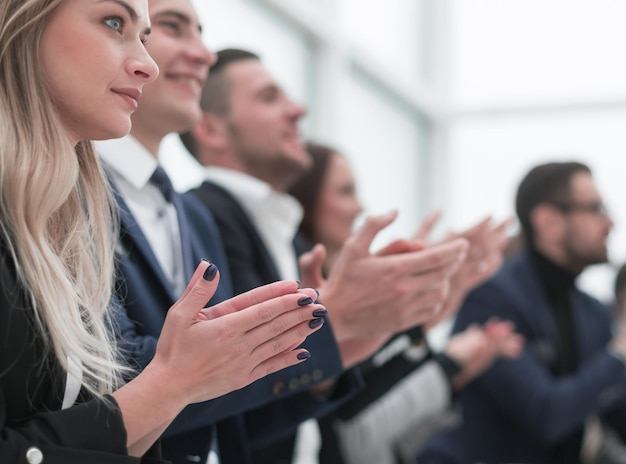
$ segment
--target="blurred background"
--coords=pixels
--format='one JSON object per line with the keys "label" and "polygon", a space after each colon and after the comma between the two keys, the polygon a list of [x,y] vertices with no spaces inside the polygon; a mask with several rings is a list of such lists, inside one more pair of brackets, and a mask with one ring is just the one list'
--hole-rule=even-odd
{"label": "blurred background", "polygon": [[[614,268],[626,260],[626,206],[620,204],[626,190],[626,2],[616,0],[356,0],[194,0],[203,21],[205,42],[214,50],[236,46],[254,51],[293,98],[309,107],[302,128],[304,136],[337,147],[350,159],[357,176],[359,194],[367,213],[382,213],[394,208],[400,210],[399,220],[379,237],[375,245],[413,233],[426,213],[440,209],[444,214],[434,235],[468,226],[489,214],[498,221],[514,215],[514,193],[520,178],[535,164],[555,160],[578,160],[590,165],[616,225],[610,243],[611,264],[592,267],[581,278],[582,286],[603,300],[611,299]],[[174,136],[163,145],[162,160],[180,191],[199,183],[199,169]]]}

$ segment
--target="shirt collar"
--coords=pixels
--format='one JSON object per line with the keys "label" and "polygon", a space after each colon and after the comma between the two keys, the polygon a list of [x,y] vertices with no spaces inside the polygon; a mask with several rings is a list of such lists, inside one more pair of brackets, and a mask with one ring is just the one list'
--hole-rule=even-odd
{"label": "shirt collar", "polygon": [[205,176],[206,180],[215,183],[229,192],[240,202],[248,204],[252,207],[268,198],[272,192],[271,186],[267,183],[245,173],[221,167],[213,166],[205,167]]}
{"label": "shirt collar", "polygon": [[158,160],[138,141],[133,137],[129,135],[122,138],[94,142],[96,151],[103,160],[120,176],[138,190],[141,190],[149,181],[154,171],[158,165]]}
{"label": "shirt collar", "polygon": [[227,191],[241,204],[245,211],[257,221],[260,214],[269,212],[293,230],[292,236],[296,232],[303,215],[303,209],[299,202],[292,196],[286,193],[273,190],[269,184],[259,179],[245,173],[226,168],[214,166],[205,167],[205,179],[218,185]]}

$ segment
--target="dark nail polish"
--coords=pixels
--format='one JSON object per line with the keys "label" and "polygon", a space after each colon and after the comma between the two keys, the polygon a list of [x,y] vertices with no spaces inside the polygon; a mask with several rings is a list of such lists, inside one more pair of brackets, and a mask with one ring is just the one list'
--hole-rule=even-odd
{"label": "dark nail polish", "polygon": [[301,360],[305,360],[310,358],[311,356],[311,354],[307,351],[299,353],[298,352],[297,359]]}
{"label": "dark nail polish", "polygon": [[328,311],[325,309],[319,309],[312,312],[313,317],[319,318],[328,316]]}
{"label": "dark nail polish", "polygon": [[298,280],[296,280],[296,282],[298,286],[297,288],[300,289],[301,287],[301,282]]}
{"label": "dark nail polish", "polygon": [[322,318],[316,318],[318,319],[314,319],[309,322],[309,327],[312,329],[316,328],[323,324],[324,323],[324,319]]}
{"label": "dark nail polish", "polygon": [[211,281],[213,281],[217,273],[218,269],[215,265],[211,263],[207,269],[205,271],[203,275],[204,280]]}
{"label": "dark nail polish", "polygon": [[317,298],[319,298],[320,294],[318,290],[316,289],[313,290],[316,292]]}
{"label": "dark nail polish", "polygon": [[298,300],[298,305],[301,306],[306,306],[313,303],[313,299],[309,297],[304,297]]}
{"label": "dark nail polish", "polygon": [[201,258],[201,261],[204,262],[209,262],[207,259],[203,258]]}

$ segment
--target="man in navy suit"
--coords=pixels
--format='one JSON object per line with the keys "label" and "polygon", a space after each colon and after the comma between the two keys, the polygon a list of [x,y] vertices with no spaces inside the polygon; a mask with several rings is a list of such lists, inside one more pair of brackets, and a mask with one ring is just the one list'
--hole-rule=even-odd
{"label": "man in navy suit", "polygon": [[[191,153],[206,167],[206,182],[190,194],[200,198],[214,216],[224,239],[236,294],[279,279],[298,278],[298,255],[307,248],[296,235],[302,212],[299,203],[285,192],[312,163],[300,135],[298,125],[306,110],[290,99],[261,63],[258,56],[246,51],[233,49],[221,51],[204,88],[201,104],[204,114],[192,132],[181,137]],[[395,253],[391,246],[383,256],[371,255],[369,248],[376,233],[392,221],[394,215],[367,219],[364,227],[349,240],[326,282],[320,285],[320,300],[329,308],[331,325],[346,367],[351,367],[369,357],[392,335],[430,319],[445,300],[450,278],[464,257],[467,242],[461,239],[427,249]],[[257,458],[264,463],[289,461],[290,450],[288,445],[279,448],[284,457],[275,456],[277,449],[267,450]],[[319,259],[319,254],[309,254],[306,259]],[[305,342],[315,342],[315,335]]]}
{"label": "man in navy suit", "polygon": [[[197,14],[188,0],[152,0],[150,4],[152,33],[147,47],[160,68],[160,76],[150,88],[145,87],[139,106],[133,117],[133,127],[130,137],[96,144],[111,179],[120,208],[121,237],[118,246],[119,279],[116,290],[122,305],[118,312],[122,346],[131,362],[140,368],[150,362],[168,308],[181,296],[191,272],[201,258],[209,259],[220,268],[220,285],[210,304],[217,303],[233,296],[228,264],[219,232],[210,214],[192,198],[185,198],[174,192],[158,163],[157,157],[162,139],[169,133],[189,129],[200,115],[199,102],[200,90],[215,56],[202,43]],[[354,372],[345,373],[337,346],[329,329],[322,326],[311,360],[262,379],[245,388],[209,402],[193,405],[184,410],[165,433],[162,443],[164,457],[177,464],[189,462],[236,464],[250,462],[249,447],[253,440],[262,441],[289,432],[301,421],[332,408],[359,387],[361,378]],[[336,379],[335,389],[322,398],[311,391],[311,386],[325,379]],[[313,322],[318,326],[324,323],[325,310],[320,310]],[[245,427],[242,412],[248,410],[252,423]]]}
{"label": "man in navy suit", "polygon": [[580,462],[580,451],[586,419],[593,415],[601,416],[622,438],[626,438],[626,372],[624,367],[625,343],[621,332],[613,338],[610,313],[606,306],[577,287],[576,278],[588,266],[607,261],[607,238],[613,226],[588,167],[577,162],[545,163],[532,169],[518,187],[516,208],[526,246],[507,261],[494,277],[469,295],[459,313],[454,326],[455,333],[474,323],[481,323],[494,316],[514,322],[516,329],[526,338],[526,347],[520,359],[497,360],[493,366],[461,394],[463,420],[460,426],[434,438],[418,456],[418,464],[521,463],[546,464],[574,464]]}

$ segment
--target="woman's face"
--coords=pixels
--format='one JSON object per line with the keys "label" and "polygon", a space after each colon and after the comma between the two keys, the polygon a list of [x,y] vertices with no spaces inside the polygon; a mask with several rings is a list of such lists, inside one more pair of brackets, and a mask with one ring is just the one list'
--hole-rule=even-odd
{"label": "woman's face", "polygon": [[158,68],[143,45],[149,34],[149,18],[147,0],[63,0],[44,29],[40,48],[42,68],[52,96],[64,125],[72,140],[118,138],[127,134],[131,126],[130,117],[137,107],[143,84],[155,79],[158,74]]}
{"label": "woman's face", "polygon": [[325,245],[331,250],[341,247],[350,236],[352,232],[355,219],[363,211],[357,197],[354,177],[347,161],[343,156],[337,153],[332,153],[329,163],[316,210],[315,225],[317,233],[317,241]]}

